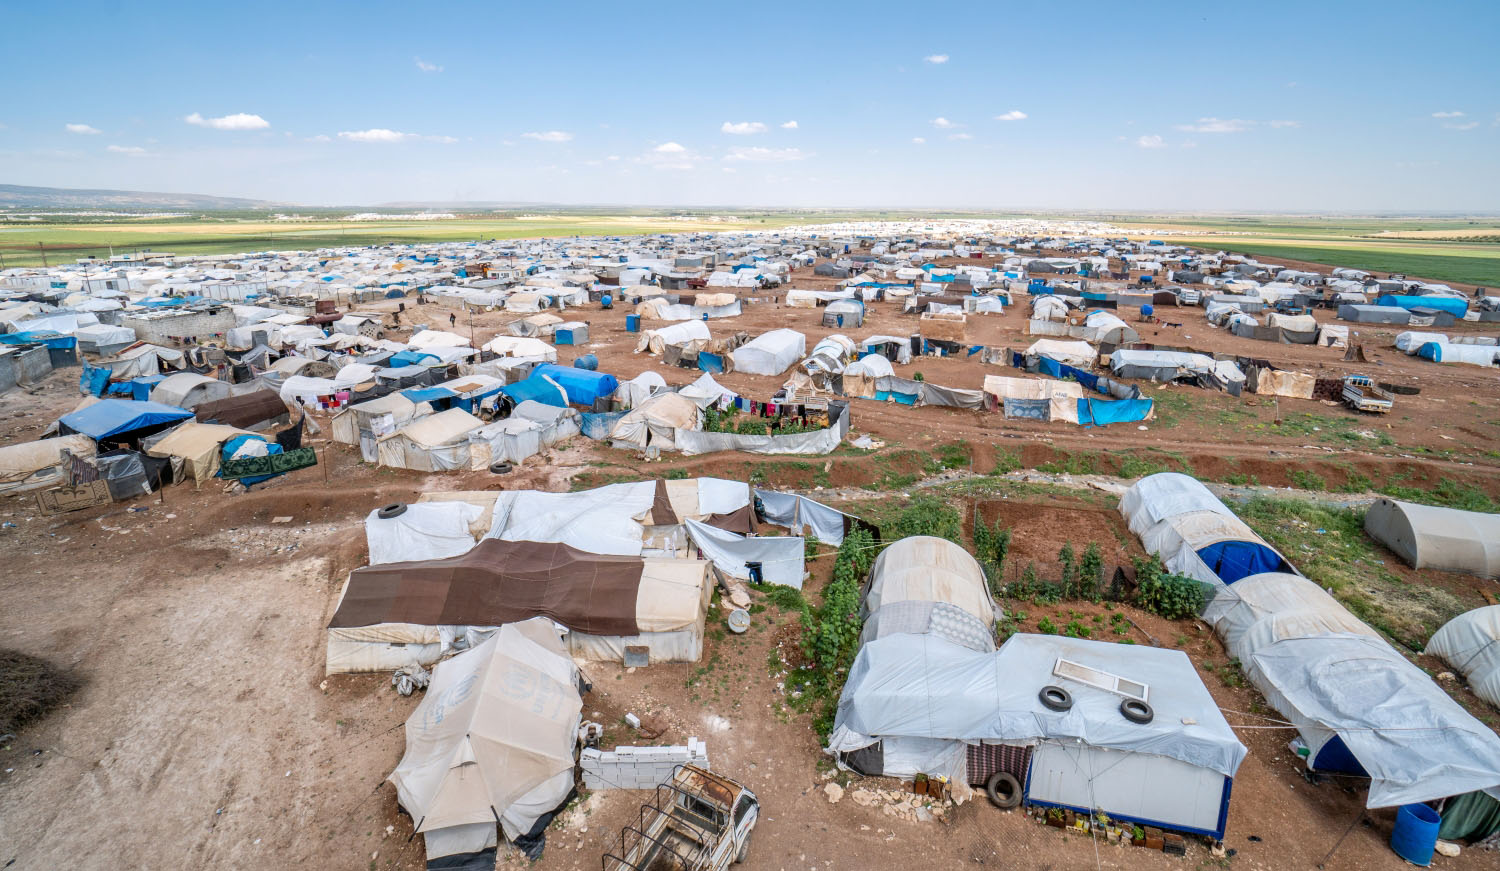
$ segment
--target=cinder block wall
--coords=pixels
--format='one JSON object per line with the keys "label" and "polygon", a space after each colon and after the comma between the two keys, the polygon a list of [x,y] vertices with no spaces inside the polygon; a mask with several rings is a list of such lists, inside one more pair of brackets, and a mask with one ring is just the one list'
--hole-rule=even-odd
{"label": "cinder block wall", "polygon": [[139,341],[168,346],[175,344],[174,340],[181,337],[196,337],[203,338],[226,333],[236,325],[233,311],[226,307],[212,312],[199,312],[153,318],[124,317],[121,325],[133,329]]}
{"label": "cinder block wall", "polygon": [[611,751],[585,749],[580,756],[585,788],[592,790],[623,789],[649,790],[670,779],[678,765],[691,764],[707,769],[709,765],[705,744],[697,738],[689,738],[685,746],[649,747],[620,746]]}

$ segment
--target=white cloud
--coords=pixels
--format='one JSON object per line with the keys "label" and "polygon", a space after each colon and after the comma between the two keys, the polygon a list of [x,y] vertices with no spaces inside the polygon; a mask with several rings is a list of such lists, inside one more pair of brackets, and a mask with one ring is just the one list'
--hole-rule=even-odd
{"label": "white cloud", "polygon": [[1293,128],[1298,128],[1301,126],[1300,122],[1293,120],[1272,120],[1267,123],[1274,129]]}
{"label": "white cloud", "polygon": [[443,66],[425,62],[419,57],[413,58],[417,67],[420,71],[428,73],[438,73],[443,72],[444,68]]}
{"label": "white cloud", "polygon": [[1475,121],[1461,123],[1447,123],[1441,126],[1447,129],[1458,130],[1462,131],[1474,129],[1479,126],[1479,122]]}
{"label": "white cloud", "polygon": [[924,62],[931,64],[938,65],[944,64],[948,62],[950,58],[948,54],[933,54],[923,58]]}
{"label": "white cloud", "polygon": [[795,120],[790,120],[778,125],[783,129],[793,130],[798,129],[798,122]]}
{"label": "white cloud", "polygon": [[142,156],[147,154],[146,149],[136,146],[130,146],[110,145],[105,149],[109,152],[131,156]]}
{"label": "white cloud", "polygon": [[765,124],[760,122],[726,122],[721,125],[721,132],[726,134],[735,135],[751,135],[765,132],[767,128]]}
{"label": "white cloud", "polygon": [[357,142],[372,143],[394,143],[406,141],[426,141],[444,144],[452,144],[458,142],[456,138],[448,136],[426,135],[402,132],[384,128],[372,128],[367,130],[357,131],[342,131],[337,134],[339,138]]}
{"label": "white cloud", "polygon": [[195,112],[185,117],[184,121],[190,124],[220,130],[235,131],[264,129],[270,127],[270,123],[259,115],[243,113],[237,113],[215,118],[205,118],[200,114]]}
{"label": "white cloud", "polygon": [[913,137],[912,142],[919,145],[927,143],[925,137]]}
{"label": "white cloud", "polygon": [[1464,117],[1465,113],[1461,111],[1440,111],[1432,113],[1432,118],[1445,119]]}
{"label": "white cloud", "polygon": [[939,116],[930,122],[933,126],[942,129],[958,128],[959,125],[943,117]]}
{"label": "white cloud", "polygon": [[685,171],[694,169],[696,165],[708,159],[694,151],[674,141],[670,141],[657,145],[640,157],[635,158],[635,162],[649,166],[655,169]]}
{"label": "white cloud", "polygon": [[1018,110],[1012,110],[1000,115],[995,116],[995,120],[1008,122],[1013,121],[1025,120],[1028,116],[1027,114]]}
{"label": "white cloud", "polygon": [[102,132],[88,124],[74,123],[65,124],[66,131],[71,133],[85,135],[97,135]]}
{"label": "white cloud", "polygon": [[657,153],[666,154],[683,153],[687,151],[685,147],[673,141],[670,141],[654,147],[653,151]]}
{"label": "white cloud", "polygon": [[324,134],[318,134],[307,139],[306,141],[314,143],[327,143],[332,141],[332,138]]}
{"label": "white cloud", "polygon": [[574,137],[573,133],[556,130],[551,130],[549,131],[531,132],[523,133],[521,137],[539,141],[553,143],[559,143],[571,141]]}
{"label": "white cloud", "polygon": [[1154,149],[1165,147],[1165,143],[1161,136],[1153,134],[1151,135],[1142,135],[1136,141],[1136,145],[1141,148]]}
{"label": "white cloud", "polygon": [[803,160],[811,155],[797,148],[736,147],[730,149],[728,155],[723,159],[735,161],[770,162],[783,162]]}
{"label": "white cloud", "polygon": [[954,134],[950,134],[947,138],[950,140],[956,140],[960,141],[965,140],[970,140],[973,138],[971,134],[965,133],[956,133]]}
{"label": "white cloud", "polygon": [[1216,134],[1244,132],[1257,124],[1257,122],[1240,119],[1222,119],[1211,117],[1199,118],[1195,124],[1178,125],[1177,129],[1188,132]]}

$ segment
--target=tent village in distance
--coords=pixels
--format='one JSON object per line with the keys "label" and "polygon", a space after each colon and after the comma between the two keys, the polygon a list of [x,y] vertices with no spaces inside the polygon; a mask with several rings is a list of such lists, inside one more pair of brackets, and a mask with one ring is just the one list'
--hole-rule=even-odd
{"label": "tent village in distance", "polygon": [[150,252],[0,273],[0,542],[6,552],[1,862],[21,868],[65,868],[76,854],[108,849],[120,867],[223,867],[647,869],[953,867],[1493,868],[1500,859],[1500,374],[1500,299],[1483,289],[1347,268],[1260,262],[1092,222],[1035,219],[861,223],[742,232],[425,244],[194,257]]}

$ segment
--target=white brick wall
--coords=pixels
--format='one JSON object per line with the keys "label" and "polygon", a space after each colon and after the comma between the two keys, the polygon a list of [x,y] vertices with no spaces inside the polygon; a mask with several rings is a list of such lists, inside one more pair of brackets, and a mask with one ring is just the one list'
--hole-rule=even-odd
{"label": "white brick wall", "polygon": [[636,789],[649,790],[670,779],[677,766],[689,763],[707,769],[709,765],[705,743],[691,736],[686,745],[661,747],[649,746],[620,746],[609,752],[591,748],[584,750],[580,756],[585,788],[592,790],[621,789]]}

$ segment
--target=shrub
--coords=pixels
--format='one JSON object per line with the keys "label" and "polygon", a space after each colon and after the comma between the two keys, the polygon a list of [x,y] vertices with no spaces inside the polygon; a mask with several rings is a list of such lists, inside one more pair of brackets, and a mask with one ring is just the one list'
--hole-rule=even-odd
{"label": "shrub", "polygon": [[900,510],[884,537],[891,540],[914,536],[932,536],[946,539],[955,543],[961,543],[961,519],[958,511],[942,500],[930,495],[922,495],[912,500]]}
{"label": "shrub", "polygon": [[1192,578],[1157,571],[1145,577],[1139,576],[1138,603],[1141,607],[1167,619],[1174,620],[1195,616],[1201,611],[1205,604],[1205,592],[1202,584]]}

